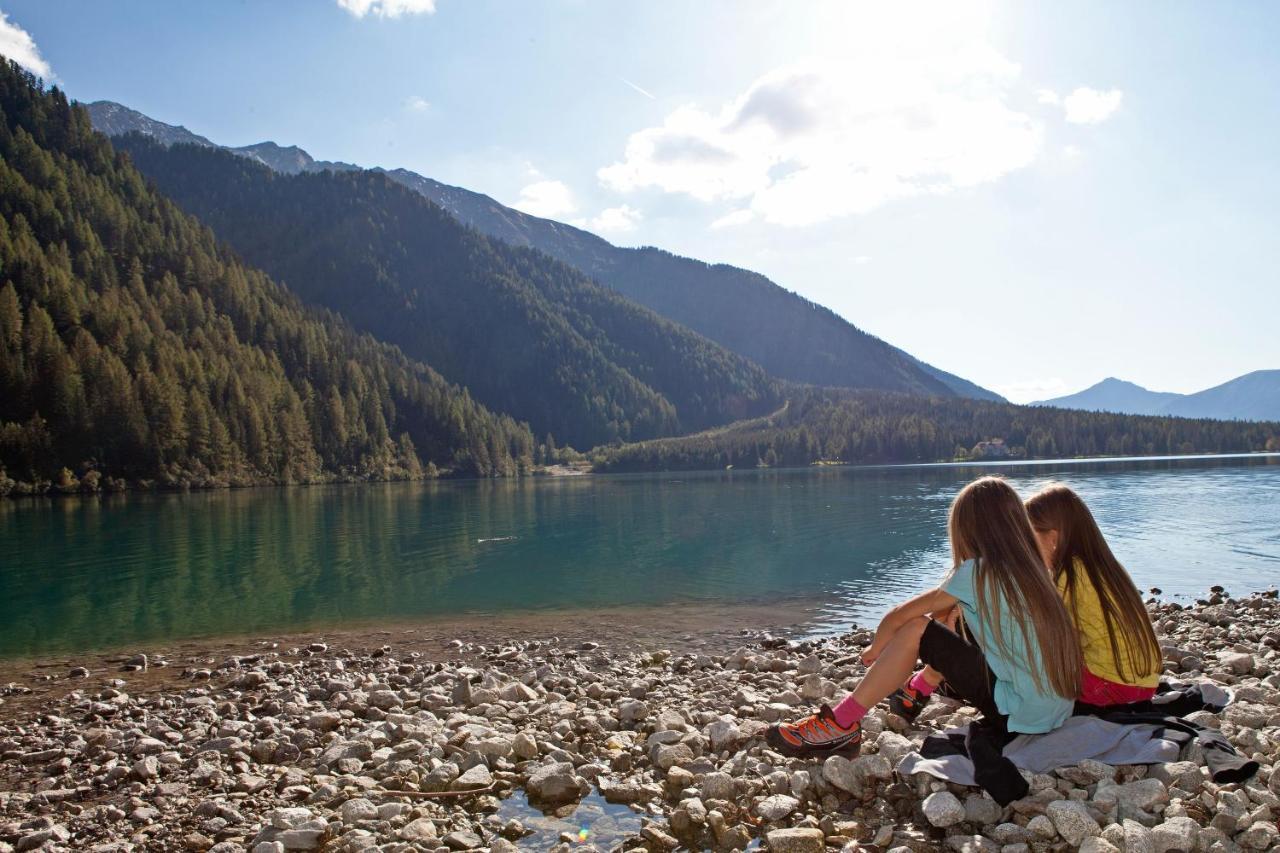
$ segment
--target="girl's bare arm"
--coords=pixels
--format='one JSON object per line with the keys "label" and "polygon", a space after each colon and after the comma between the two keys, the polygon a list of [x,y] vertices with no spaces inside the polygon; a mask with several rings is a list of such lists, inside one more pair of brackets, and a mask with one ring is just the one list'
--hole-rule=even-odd
{"label": "girl's bare arm", "polygon": [[959,600],[939,587],[916,596],[891,609],[881,621],[872,644],[863,652],[862,659],[867,666],[873,663],[896,632],[904,625],[913,619],[937,613],[941,614],[951,609]]}

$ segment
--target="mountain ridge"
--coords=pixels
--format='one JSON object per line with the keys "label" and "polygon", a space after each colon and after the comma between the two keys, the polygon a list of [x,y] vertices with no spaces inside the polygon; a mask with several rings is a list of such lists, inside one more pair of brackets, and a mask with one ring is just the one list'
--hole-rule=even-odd
{"label": "mountain ridge", "polygon": [[[372,168],[436,203],[465,224],[511,245],[537,249],[580,270],[623,295],[759,363],[774,376],[796,382],[841,387],[863,387],[944,396],[967,396],[980,399],[1003,400],[998,394],[924,362],[849,323],[833,311],[781,287],[761,274],[724,264],[711,264],[650,247],[620,248],[594,234],[564,223],[536,217],[503,205],[485,194],[442,183],[406,169]],[[102,115],[101,129],[116,136],[133,128],[167,146],[179,142],[221,147],[180,127],[170,126],[114,102],[102,101],[87,105],[92,117]],[[359,170],[354,164],[316,160],[300,148],[263,143],[225,149],[287,174]]]}
{"label": "mountain ridge", "polygon": [[1090,411],[1110,411],[1128,414],[1171,415],[1182,417],[1262,421],[1280,420],[1280,370],[1263,369],[1244,374],[1213,387],[1188,394],[1152,391],[1134,383],[1113,377],[1109,377],[1075,394],[1034,402],[1028,405],[1080,409]]}

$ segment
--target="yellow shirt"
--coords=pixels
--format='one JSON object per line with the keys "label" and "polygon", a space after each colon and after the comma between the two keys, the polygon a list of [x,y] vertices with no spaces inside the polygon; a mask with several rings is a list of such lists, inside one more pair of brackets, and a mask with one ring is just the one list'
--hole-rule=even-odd
{"label": "yellow shirt", "polygon": [[[1161,661],[1157,658],[1154,662],[1156,669],[1149,673],[1130,674],[1126,678],[1117,668],[1100,599],[1082,563],[1077,559],[1075,563],[1075,611],[1070,614],[1080,629],[1080,640],[1086,668],[1094,675],[1115,683],[1143,687],[1154,687],[1158,685]],[[1131,641],[1122,633],[1118,633],[1116,638],[1121,660],[1127,671],[1131,670],[1130,653]],[[1057,580],[1058,590],[1070,612],[1073,601],[1067,590],[1067,577],[1064,572]]]}

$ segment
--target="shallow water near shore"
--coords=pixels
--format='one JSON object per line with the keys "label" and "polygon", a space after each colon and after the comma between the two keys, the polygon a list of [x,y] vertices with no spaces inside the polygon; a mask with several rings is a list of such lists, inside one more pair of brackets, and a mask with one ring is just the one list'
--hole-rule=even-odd
{"label": "shallow water near shore", "polygon": [[782,602],[806,614],[805,632],[825,633],[868,622],[897,600],[932,584],[949,563],[944,522],[949,501],[964,483],[983,473],[1001,473],[1026,495],[1053,479],[1069,483],[1088,499],[1115,550],[1140,585],[1190,597],[1217,583],[1233,591],[1263,589],[1280,581],[1280,458],[1268,456],[724,472],[295,488],[0,502],[0,657],[30,656],[216,636],[332,628],[491,612],[567,611],[589,620],[596,609],[620,606],[705,605],[708,626],[735,618],[730,604]]}

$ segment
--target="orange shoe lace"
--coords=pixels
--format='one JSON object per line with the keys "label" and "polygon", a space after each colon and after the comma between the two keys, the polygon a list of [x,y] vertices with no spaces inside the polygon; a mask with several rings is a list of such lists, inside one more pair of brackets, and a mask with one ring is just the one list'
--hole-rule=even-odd
{"label": "orange shoe lace", "polygon": [[794,727],[797,733],[803,738],[808,739],[806,735],[812,733],[824,738],[829,738],[834,735],[829,724],[818,715],[815,714],[798,722]]}

